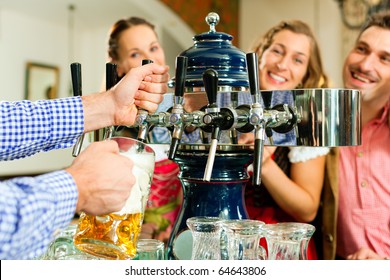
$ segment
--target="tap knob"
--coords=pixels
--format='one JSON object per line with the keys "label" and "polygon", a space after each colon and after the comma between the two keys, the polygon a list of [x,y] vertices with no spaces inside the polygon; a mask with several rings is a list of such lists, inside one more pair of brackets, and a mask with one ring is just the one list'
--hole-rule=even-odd
{"label": "tap knob", "polygon": [[82,96],[82,83],[81,78],[82,80],[81,71],[81,64],[76,62],[70,65],[71,71],[72,84],[73,94],[75,96]]}
{"label": "tap knob", "polygon": [[[117,69],[117,65],[112,63],[106,63],[106,90],[108,90],[115,86],[118,80]],[[105,129],[104,138],[105,139],[111,138],[114,132],[114,126],[112,126]]]}
{"label": "tap knob", "polygon": [[108,90],[115,86],[118,80],[117,69],[117,65],[113,63],[106,63],[106,90]]}
{"label": "tap knob", "polygon": [[[82,85],[81,68],[81,64],[75,62],[70,65],[72,82],[73,94],[75,96],[82,96]],[[77,139],[76,143],[73,148],[72,155],[72,156],[77,157],[79,154],[81,150],[82,144],[83,144],[84,134],[83,134]]]}
{"label": "tap knob", "polygon": [[219,121],[218,112],[219,114],[220,110],[216,102],[217,97],[218,79],[218,72],[213,69],[207,69],[203,74],[203,78],[205,89],[208,99],[209,103],[205,109],[207,113],[204,117],[205,123],[211,124],[211,140],[209,152],[204,174],[203,181],[210,181],[217,147],[218,142],[220,135],[220,127],[219,122],[213,122],[215,115]]}
{"label": "tap knob", "polygon": [[218,79],[218,72],[215,70],[210,68],[210,69],[205,70],[203,74],[203,80],[208,100],[209,106],[208,104],[207,108],[213,108],[217,107],[216,101],[217,97]]}
{"label": "tap knob", "polygon": [[253,169],[253,186],[259,186],[261,182],[261,171],[265,134],[265,130],[266,124],[264,120],[263,113],[263,109],[260,103],[259,85],[258,62],[258,57],[257,53],[250,53],[246,54],[249,83],[250,91],[252,96],[253,102],[251,110],[250,119],[250,123],[255,127],[254,131],[255,137]]}
{"label": "tap knob", "polygon": [[[146,121],[148,115],[148,111],[147,111],[143,109],[138,109],[138,114],[136,118],[136,122],[139,126],[139,130],[138,134],[137,139],[138,140],[142,142],[146,142],[146,139],[149,128],[149,126]],[[147,65],[145,64],[153,63],[153,61],[148,59],[144,59],[143,61],[142,59],[142,65]]]}
{"label": "tap knob", "polygon": [[183,104],[183,97],[185,89],[185,85],[186,73],[188,62],[188,58],[183,56],[178,56],[176,59],[175,85],[175,96],[174,105],[171,114],[170,118],[170,122],[174,127],[172,134],[172,138],[170,148],[168,155],[168,158],[172,160],[175,158],[176,152],[180,142],[184,128],[184,124],[183,122],[182,115],[184,111],[182,104]]}
{"label": "tap knob", "polygon": [[258,57],[257,53],[247,53],[246,56],[247,67],[249,83],[250,92],[252,96],[253,102],[254,103],[259,103],[260,99],[259,90],[260,86],[259,85],[258,62]]}

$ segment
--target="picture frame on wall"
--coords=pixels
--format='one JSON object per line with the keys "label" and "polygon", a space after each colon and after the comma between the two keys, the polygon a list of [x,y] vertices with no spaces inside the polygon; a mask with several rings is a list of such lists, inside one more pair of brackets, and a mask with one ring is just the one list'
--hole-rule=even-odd
{"label": "picture frame on wall", "polygon": [[25,94],[25,98],[32,101],[47,99],[53,99],[58,97],[59,81],[59,67],[52,65],[45,64],[33,62],[26,62],[26,71]]}

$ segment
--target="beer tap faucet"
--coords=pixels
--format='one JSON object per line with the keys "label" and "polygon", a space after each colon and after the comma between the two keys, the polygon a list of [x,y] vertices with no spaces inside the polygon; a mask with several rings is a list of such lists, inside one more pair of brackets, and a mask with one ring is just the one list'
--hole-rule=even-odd
{"label": "beer tap faucet", "polygon": [[[73,63],[70,65],[71,71],[72,82],[73,94],[75,96],[82,96],[82,85],[81,78],[82,80],[81,73],[81,64],[79,63]],[[84,132],[77,140],[77,141],[73,148],[72,155],[72,156],[77,157],[80,153],[84,138]]]}
{"label": "beer tap faucet", "polygon": [[203,181],[210,181],[214,162],[215,158],[216,150],[220,134],[222,123],[222,119],[220,115],[220,109],[217,104],[216,100],[217,98],[218,74],[215,70],[210,68],[206,70],[203,74],[203,80],[205,89],[208,99],[209,103],[205,110],[206,113],[203,117],[203,121],[207,126],[202,130],[211,130],[211,140],[207,163],[206,164]]}
{"label": "beer tap faucet", "polygon": [[169,120],[170,124],[174,127],[172,134],[170,149],[168,154],[168,158],[172,160],[174,159],[179,144],[181,139],[184,128],[183,115],[184,111],[183,106],[184,97],[183,99],[185,88],[186,71],[188,63],[188,58],[184,56],[178,56],[176,59],[175,85],[174,103],[171,114]]}
{"label": "beer tap faucet", "polygon": [[[148,134],[149,126],[147,122],[148,113],[149,112],[143,109],[139,109],[138,112],[138,114],[136,118],[136,124],[138,125],[139,129],[137,140],[138,140],[142,142],[146,142],[147,132]],[[148,59],[144,59],[143,61],[142,59],[142,65],[153,63],[153,61]]]}
{"label": "beer tap faucet", "polygon": [[261,182],[261,169],[263,153],[265,136],[265,131],[266,125],[265,120],[263,116],[264,112],[262,107],[260,103],[259,82],[258,67],[258,57],[257,53],[248,53],[246,55],[248,74],[250,91],[252,96],[252,104],[250,116],[250,123],[255,127],[254,131],[255,143],[254,148],[253,175],[253,186],[259,186]]}
{"label": "beer tap faucet", "polygon": [[[115,86],[118,80],[117,69],[117,65],[112,63],[106,63],[106,90],[108,90]],[[104,138],[105,139],[111,138],[113,135],[115,127],[113,126],[111,126],[105,129]]]}

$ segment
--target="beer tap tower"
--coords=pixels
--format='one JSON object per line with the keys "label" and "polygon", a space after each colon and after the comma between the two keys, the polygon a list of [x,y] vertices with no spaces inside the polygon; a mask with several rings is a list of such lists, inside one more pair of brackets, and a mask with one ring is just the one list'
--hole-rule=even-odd
{"label": "beer tap tower", "polygon": [[[194,36],[194,46],[180,54],[176,60],[175,93],[171,112],[143,115],[142,125],[167,127],[171,129],[172,139],[168,157],[179,164],[180,170],[179,176],[183,189],[183,203],[169,240],[167,251],[168,259],[191,259],[192,235],[186,224],[188,218],[196,216],[212,216],[227,219],[248,219],[244,201],[244,190],[248,179],[247,166],[253,162],[254,168],[253,184],[258,187],[261,182],[261,163],[264,145],[289,146],[346,146],[359,145],[361,140],[360,103],[360,91],[344,89],[296,89],[285,91],[259,91],[258,62],[257,53],[245,53],[231,45],[232,35],[215,31],[215,27],[219,20],[219,16],[211,12],[205,19],[210,26],[210,31]],[[182,106],[186,99],[186,93],[207,95],[208,104],[199,110],[186,113]],[[188,126],[195,127],[204,135],[208,136],[208,140],[201,143],[185,143],[181,140],[183,132]],[[237,138],[240,133],[254,133],[254,146],[237,144]],[[217,97],[221,94],[230,94],[231,104],[225,107],[218,106]],[[240,91],[250,95],[251,104],[237,104],[237,96]],[[231,142],[220,142],[220,135],[227,132],[230,136]]]}
{"label": "beer tap tower", "polygon": [[[210,31],[194,36],[194,46],[183,52],[176,58],[175,93],[171,111],[151,114],[143,110],[139,110],[135,127],[139,128],[138,139],[145,142],[148,131],[155,126],[168,127],[171,131],[171,142],[168,157],[178,163],[180,168],[179,176],[183,189],[183,202],[168,243],[167,253],[168,259],[191,259],[192,235],[186,224],[188,218],[196,216],[209,216],[227,219],[243,219],[248,218],[245,206],[244,195],[245,186],[249,179],[247,168],[252,162],[254,169],[253,184],[259,187],[261,180],[261,164],[264,145],[289,146],[352,146],[361,144],[360,91],[345,89],[295,89],[284,91],[259,91],[258,62],[257,53],[245,53],[231,45],[232,35],[215,31],[215,27],[220,19],[216,13],[210,13],[205,20],[210,26]],[[183,107],[187,94],[207,94],[208,104],[201,109],[191,112],[186,112]],[[182,134],[188,126],[194,127],[205,136],[202,143],[183,143]],[[81,95],[81,66],[75,63],[71,68],[75,95]],[[117,81],[115,65],[106,66],[107,88],[112,87]],[[236,144],[240,133],[254,133],[254,146]],[[218,97],[226,93],[231,99],[230,105],[222,107],[218,105]],[[249,104],[238,104],[238,93],[248,94]],[[79,154],[82,138],[74,148],[74,155]],[[108,128],[103,139],[113,135],[114,129]],[[228,134],[231,142],[221,141],[222,133]]]}

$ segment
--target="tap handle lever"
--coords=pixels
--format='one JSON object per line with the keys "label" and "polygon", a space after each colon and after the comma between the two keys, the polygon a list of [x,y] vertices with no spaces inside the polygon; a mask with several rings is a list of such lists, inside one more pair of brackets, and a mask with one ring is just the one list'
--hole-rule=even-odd
{"label": "tap handle lever", "polygon": [[172,133],[171,145],[168,154],[168,158],[172,160],[174,159],[179,145],[181,140],[182,135],[184,128],[184,124],[182,119],[183,109],[182,102],[183,104],[183,97],[185,89],[185,85],[186,73],[188,62],[188,58],[184,56],[178,56],[176,59],[175,82],[175,94],[174,105],[170,119],[170,121],[174,123],[174,129]]}
{"label": "tap handle lever", "polygon": [[[115,86],[118,80],[117,69],[117,65],[113,63],[106,63],[106,90],[108,90]],[[110,126],[112,127],[107,127],[104,131],[104,139],[107,139],[112,137],[114,133],[114,126]]]}
{"label": "tap handle lever", "polygon": [[211,68],[208,69],[203,72],[203,79],[204,85],[208,100],[209,105],[207,106],[210,107],[217,107],[216,101],[217,97],[218,81],[218,72],[215,70]]}
{"label": "tap handle lever", "polygon": [[255,126],[255,138],[254,151],[253,172],[253,184],[256,188],[256,186],[260,186],[261,182],[261,172],[263,153],[264,149],[265,131],[264,122],[263,122],[259,125]]}
{"label": "tap handle lever", "polygon": [[71,71],[72,84],[73,92],[73,96],[82,96],[82,83],[81,78],[82,80],[81,71],[81,64],[76,62],[70,65]]}
{"label": "tap handle lever", "polygon": [[113,63],[106,63],[106,90],[108,90],[115,86],[118,80],[117,69],[117,65]]}
{"label": "tap handle lever", "polygon": [[[149,126],[146,122],[147,117],[148,115],[148,111],[144,109],[140,109],[139,107],[138,112],[138,113],[136,121],[139,126],[139,130],[138,134],[137,139],[138,140],[142,142],[146,142],[146,139],[149,128]],[[142,65],[147,65],[145,64],[153,63],[153,61],[148,59],[143,59],[142,61]]]}
{"label": "tap handle lever", "polygon": [[188,63],[188,58],[184,56],[178,56],[176,59],[175,81],[175,96],[178,97],[183,97],[185,89],[185,84],[187,67]]}
{"label": "tap handle lever", "polygon": [[259,88],[259,83],[258,62],[258,54],[256,53],[247,53],[246,56],[247,67],[249,83],[250,90],[253,100],[254,98],[254,103],[259,103],[260,99]]}
{"label": "tap handle lever", "polygon": [[[70,65],[72,82],[73,94],[75,96],[82,96],[82,85],[81,68],[81,64],[76,62]],[[77,157],[79,154],[81,150],[82,144],[83,144],[84,134],[83,134],[77,139],[76,143],[73,148],[72,155],[72,156]]]}

